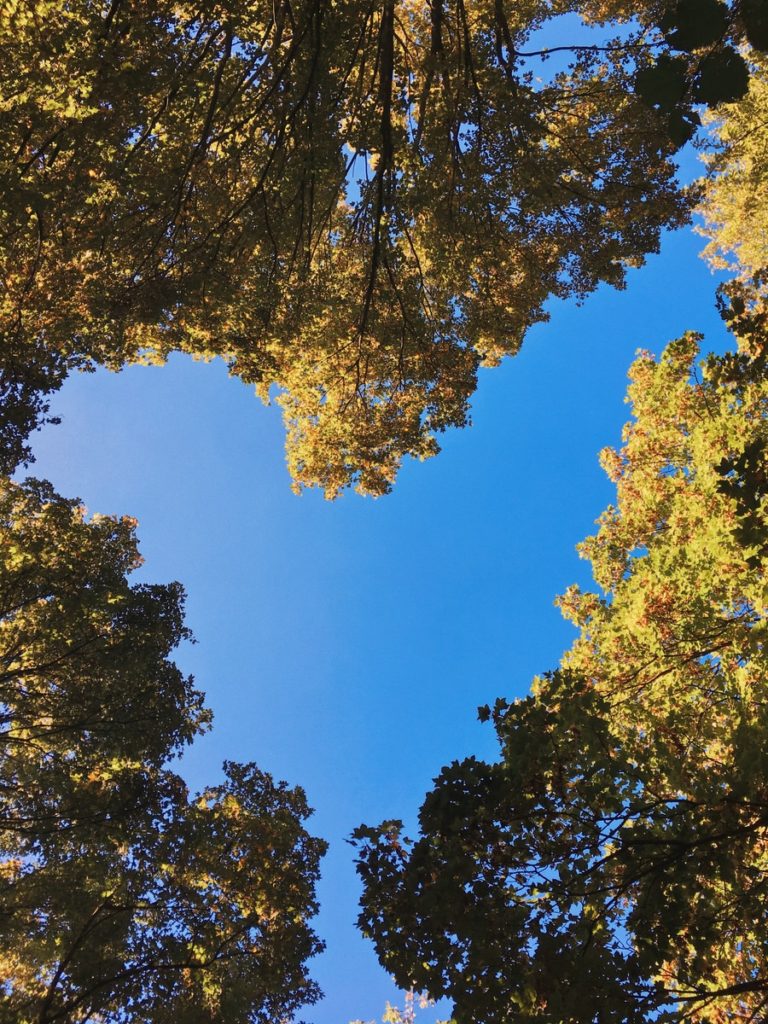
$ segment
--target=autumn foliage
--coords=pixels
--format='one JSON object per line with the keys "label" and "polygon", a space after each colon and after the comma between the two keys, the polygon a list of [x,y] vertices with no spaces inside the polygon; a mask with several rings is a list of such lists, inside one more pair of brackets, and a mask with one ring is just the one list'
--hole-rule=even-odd
{"label": "autumn foliage", "polygon": [[630,394],[636,419],[626,429],[622,449],[603,452],[603,463],[617,487],[617,502],[601,516],[599,532],[580,547],[592,564],[598,592],[567,591],[559,603],[580,634],[555,673],[535,681],[531,697],[480,710],[497,727],[502,757],[493,765],[471,759],[445,767],[420,811],[421,837],[414,843],[401,838],[398,822],[363,830],[360,870],[365,886],[360,923],[399,982],[454,999],[458,1021],[643,1021],[654,1018],[714,1022],[758,1019],[768,1003],[768,939],[764,925],[768,844],[768,778],[766,704],[765,484],[757,504],[738,500],[757,481],[746,477],[754,463],[737,463],[744,450],[759,451],[758,482],[765,478],[766,381],[713,384],[720,361],[713,358],[696,374],[697,339],[690,335],[669,346],[659,361],[642,354],[632,369]]}
{"label": "autumn foliage", "polygon": [[[72,371],[164,360],[173,352],[226,360],[231,372],[283,408],[293,485],[380,495],[390,490],[404,456],[433,456],[442,430],[467,423],[478,370],[516,352],[551,297],[581,298],[605,282],[615,286],[695,210],[711,264],[732,274],[716,299],[734,340],[730,352],[700,358],[701,337],[690,333],[632,365],[629,394],[633,412],[620,446],[600,456],[617,495],[580,551],[592,563],[595,592],[570,588],[558,601],[578,636],[555,670],[534,681],[529,697],[480,709],[499,737],[498,762],[457,761],[443,769],[423,804],[414,841],[396,820],[357,830],[362,929],[382,962],[408,992],[452,999],[457,1024],[645,1024],[649,1021],[750,1024],[768,1017],[768,577],[768,4],[763,0],[431,0],[240,0],[195,4],[182,0],[0,0],[0,1024],[275,1024],[320,997],[307,963],[323,946],[310,927],[323,842],[306,832],[307,798],[252,765],[226,764],[221,782],[193,796],[172,762],[211,722],[202,695],[171,660],[186,631],[181,586],[130,583],[139,562],[134,519],[88,514],[44,481],[11,479],[32,457],[29,436],[48,419],[50,397]],[[688,190],[676,181],[675,151],[697,136],[707,172]],[[538,32],[563,15],[581,16],[580,36],[565,47],[540,48]],[[548,60],[564,50],[566,68],[550,73]]]}
{"label": "autumn foliage", "polygon": [[223,359],[266,400],[275,390],[286,421],[289,467],[297,486],[319,485],[331,496],[350,483],[372,495],[388,491],[404,454],[423,458],[437,451],[436,434],[466,422],[478,366],[515,352],[550,296],[584,295],[603,280],[621,286],[625,270],[657,249],[661,229],[682,223],[690,206],[675,184],[668,116],[634,92],[634,75],[650,62],[647,35],[667,45],[652,19],[609,45],[578,48],[570,70],[538,80],[539,55],[524,48],[533,30],[553,16],[582,8],[592,19],[627,18],[620,4],[560,2],[427,4],[408,0],[278,3],[191,4],[120,0],[111,3],[4,0],[0,29],[1,332],[8,345],[45,347],[71,366],[163,360],[173,350]]}
{"label": "autumn foliage", "polygon": [[5,480],[0,491],[0,711],[0,1020],[9,1024],[100,1021],[167,1022],[275,1022],[318,997],[318,987],[307,977],[305,961],[323,947],[306,922],[316,910],[314,887],[325,843],[309,836],[301,824],[310,812],[303,793],[276,782],[252,765],[226,764],[224,781],[191,798],[182,779],[167,763],[211,721],[201,695],[168,657],[189,634],[183,624],[183,593],[179,585],[131,585],[127,577],[140,564],[131,518],[86,517],[79,503],[62,499],[48,484],[32,481],[20,486]]}

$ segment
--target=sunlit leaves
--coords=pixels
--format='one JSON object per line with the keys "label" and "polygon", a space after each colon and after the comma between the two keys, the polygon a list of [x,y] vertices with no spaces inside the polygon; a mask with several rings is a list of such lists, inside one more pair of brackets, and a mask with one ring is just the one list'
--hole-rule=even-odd
{"label": "sunlit leaves", "polygon": [[[768,269],[768,205],[764,199],[768,186],[768,133],[764,130],[768,114],[768,64],[764,56],[755,56],[748,93],[738,102],[720,107],[709,123],[717,144],[708,159],[710,173],[705,181],[701,210],[706,221],[704,233],[711,239],[704,253],[715,266],[727,268],[739,274],[743,285],[755,292],[767,293],[764,277]],[[752,305],[745,297],[746,305]]]}
{"label": "sunlit leaves", "polygon": [[575,3],[394,3],[234,3],[203,10],[184,4],[152,4],[151,17],[141,0],[111,4],[38,2],[14,7],[0,30],[0,182],[0,254],[5,286],[0,307],[2,338],[23,345],[43,344],[76,364],[160,361],[177,349],[205,358],[221,357],[265,398],[278,393],[288,430],[288,463],[297,487],[320,485],[331,497],[350,484],[372,495],[388,491],[405,454],[424,459],[437,451],[440,431],[466,423],[478,367],[516,352],[529,326],[544,318],[548,296],[584,295],[603,281],[621,286],[626,268],[657,248],[660,230],[683,221],[689,205],[675,187],[667,128],[631,91],[632,68],[646,53],[629,46],[574,50],[571,67],[543,83],[524,54],[527,37],[547,18],[581,8]]}
{"label": "sunlit leaves", "polygon": [[99,1021],[168,1024],[175,1021],[273,1024],[319,996],[305,963],[321,946],[306,922],[316,911],[314,888],[325,843],[309,836],[302,824],[310,812],[302,791],[276,783],[253,765],[226,764],[224,781],[190,800],[185,783],[166,765],[211,719],[200,694],[169,658],[175,646],[190,635],[183,624],[183,593],[178,585],[129,584],[128,575],[140,565],[132,519],[87,515],[78,502],[63,499],[45,482],[14,484],[3,478],[0,491],[0,1019],[17,1024]]}
{"label": "sunlit leaves", "polygon": [[765,553],[768,489],[764,486],[768,382],[745,361],[710,357],[704,379],[696,367],[697,339],[691,334],[670,345],[658,361],[643,353],[632,367],[630,393],[635,418],[625,429],[622,448],[603,452],[602,461],[617,489],[616,503],[601,516],[598,533],[582,545],[600,589],[594,595],[571,587],[559,602],[580,633],[557,673],[535,680],[531,697],[480,709],[482,719],[493,719],[503,752],[496,765],[466,759],[443,770],[421,808],[418,839],[406,840],[394,823],[357,831],[363,892],[360,926],[374,941],[381,961],[398,979],[452,1000],[458,1022],[607,1021],[687,1020],[711,1024],[759,1016],[768,998],[768,948],[761,918],[768,893],[768,753]]}

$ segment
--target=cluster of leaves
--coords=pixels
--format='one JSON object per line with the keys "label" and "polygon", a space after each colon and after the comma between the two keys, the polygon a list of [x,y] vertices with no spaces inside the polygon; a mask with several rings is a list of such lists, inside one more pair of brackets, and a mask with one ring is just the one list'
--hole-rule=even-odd
{"label": "cluster of leaves", "polygon": [[748,556],[748,560],[755,566],[759,565],[768,553],[763,516],[764,501],[768,495],[768,466],[766,460],[766,444],[762,438],[755,438],[738,454],[724,458],[717,467],[722,478],[718,485],[719,489],[735,501],[738,518],[738,538],[742,546],[753,549],[754,553]]}
{"label": "cluster of leaves", "polygon": [[357,831],[364,888],[360,924],[399,983],[453,999],[458,1022],[644,1022],[650,1019],[705,1022],[763,1019],[768,1003],[768,940],[764,918],[768,889],[768,597],[763,552],[768,535],[768,497],[762,485],[749,499],[754,537],[746,538],[742,526],[743,489],[722,475],[729,466],[756,477],[768,439],[768,381],[747,376],[740,387],[694,374],[697,338],[690,335],[670,345],[659,362],[641,354],[631,373],[635,420],[626,428],[623,449],[603,452],[603,464],[617,486],[617,503],[603,514],[598,533],[582,545],[603,595],[570,589],[559,602],[580,633],[557,672],[535,681],[531,697],[480,711],[495,722],[503,757],[493,765],[469,759],[444,769],[422,806],[418,841],[404,839],[397,821]]}
{"label": "cluster of leaves", "polygon": [[[411,989],[403,993],[403,1010],[387,1002],[385,1010],[381,1018],[381,1024],[414,1024],[418,1015],[416,1009],[427,1009],[434,1005],[434,1001],[423,995],[419,995]],[[363,1020],[355,1020],[349,1024],[364,1024]],[[448,1022],[438,1022],[438,1024],[448,1024]],[[367,1024],[376,1024],[373,1020]]]}
{"label": "cluster of leaves", "polygon": [[[719,0],[669,0],[659,11],[657,25],[666,44],[665,50],[636,76],[635,85],[643,100],[666,116],[670,137],[679,146],[693,136],[701,121],[694,108],[696,104],[712,107],[739,99],[747,93],[750,77],[749,60],[768,49],[768,3],[764,0],[747,0],[729,5]],[[752,48],[748,59],[738,51],[745,44]]]}
{"label": "cluster of leaves", "polygon": [[45,350],[43,345],[18,347],[10,343],[5,347],[0,364],[0,476],[10,475],[21,465],[27,465],[34,460],[28,441],[31,434],[45,424],[59,422],[58,417],[48,416],[49,396],[59,388],[66,374],[64,360],[56,354]]}
{"label": "cluster of leaves", "polygon": [[[496,765],[469,759],[446,768],[422,807],[418,841],[404,839],[397,821],[357,831],[365,890],[360,923],[401,985],[453,998],[460,1023],[758,1020],[768,1006],[768,941],[761,925],[768,893],[767,599],[764,563],[768,546],[765,168],[766,1],[482,0],[229,1],[203,6],[179,0],[5,0],[0,26],[0,472],[29,459],[28,441],[67,369],[165,359],[174,350],[223,359],[266,399],[276,387],[288,426],[289,464],[297,484],[386,492],[403,457],[436,452],[435,432],[466,421],[477,369],[515,351],[551,296],[582,296],[656,249],[661,229],[684,222],[692,201],[676,188],[672,155],[698,125],[697,104],[717,107],[720,140],[704,205],[716,260],[735,253],[743,272],[720,296],[723,315],[742,342],[738,352],[709,360],[703,382],[694,375],[697,339],[689,335],[632,368],[635,416],[621,451],[603,453],[619,497],[585,547],[603,596],[570,590],[560,602],[581,632],[557,672],[536,681],[530,698],[490,709],[503,751]],[[0,1022],[275,1022],[319,995],[304,966],[321,945],[309,927],[322,842],[305,832],[306,798],[249,765],[225,765],[226,781],[194,797],[167,764],[210,720],[200,695],[169,659],[185,632],[180,587],[128,584],[138,562],[132,521],[86,515],[43,483],[0,480]],[[551,17],[577,12],[590,22],[623,26],[619,39],[572,47],[569,69],[540,82],[525,42]]]}
{"label": "cluster of leaves", "polygon": [[104,1022],[274,1024],[320,994],[306,973],[306,961],[322,947],[306,921],[316,910],[314,887],[325,843],[310,836],[301,824],[310,812],[302,791],[278,784],[254,765],[225,764],[225,781],[191,798],[183,781],[166,765],[210,720],[201,695],[168,657],[187,632],[183,624],[183,594],[179,585],[130,585],[126,577],[139,563],[132,519],[85,515],[78,503],[63,499],[45,482],[0,483],[0,1019],[5,1024]]}
{"label": "cluster of leaves", "polygon": [[[753,72],[747,93],[739,102],[722,106],[709,119],[716,146],[707,156],[709,173],[699,211],[704,217],[703,233],[710,238],[704,254],[713,267],[730,271],[743,286],[747,286],[753,297],[765,288],[768,275],[768,204],[764,201],[768,188],[768,133],[764,130],[768,117],[768,58],[763,54],[752,53]],[[738,295],[738,287],[731,286],[732,297],[738,297],[744,305],[732,308],[735,315],[740,318],[751,303],[749,294]],[[742,325],[737,322],[733,328],[743,338]]]}
{"label": "cluster of leaves", "polygon": [[[319,485],[331,496],[350,483],[373,495],[388,490],[405,454],[424,458],[437,451],[437,432],[466,422],[478,366],[514,352],[550,296],[582,296],[604,281],[621,286],[625,269],[658,248],[660,231],[686,219],[690,203],[676,187],[666,113],[641,101],[632,85],[654,59],[680,43],[680,28],[666,39],[657,32],[658,3],[636,6],[617,0],[435,0],[342,0],[229,0],[216,6],[153,0],[5,0],[0,27],[0,340],[3,346],[44,347],[77,366],[163,359],[174,350],[227,359],[232,371],[267,398],[276,391],[287,422],[289,466],[297,486]],[[572,48],[572,65],[546,82],[536,77],[540,53],[526,51],[526,40],[549,19],[575,11],[588,20],[622,26],[620,39]]]}

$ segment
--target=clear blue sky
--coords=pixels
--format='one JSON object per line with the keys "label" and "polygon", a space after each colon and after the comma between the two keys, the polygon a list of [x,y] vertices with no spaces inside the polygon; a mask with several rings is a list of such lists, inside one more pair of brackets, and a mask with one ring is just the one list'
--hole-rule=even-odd
{"label": "clear blue sky", "polygon": [[199,642],[181,651],[179,660],[206,692],[215,714],[214,732],[195,744],[182,769],[194,788],[217,780],[222,759],[253,760],[274,775],[304,787],[316,812],[310,826],[332,843],[320,889],[322,912],[316,924],[329,949],[313,966],[327,998],[303,1017],[318,1024],[344,1024],[354,1018],[377,1021],[395,989],[354,927],[358,890],[351,849],[344,841],[355,826],[397,816],[412,823],[422,797],[444,762],[471,754],[495,757],[493,731],[475,721],[478,704],[525,693],[534,674],[554,667],[573,634],[553,606],[553,597],[573,581],[589,583],[588,568],[573,551],[613,494],[596,461],[600,447],[617,443],[628,412],[624,399],[627,369],[638,346],[657,351],[688,328],[706,331],[709,345],[722,346],[724,334],[713,305],[715,280],[696,256],[704,242],[687,230],[666,238],[662,255],[630,274],[628,291],[601,290],[582,307],[555,305],[551,322],[534,329],[517,358],[482,374],[470,429],[445,435],[443,453],[429,463],[405,465],[393,494],[376,502],[351,495],[331,504],[314,492],[297,499],[289,489],[278,410],[263,408],[245,386],[227,378],[224,366],[174,358],[168,366],[73,377],[54,403],[64,422],[37,435],[35,475],[48,477],[65,496],[79,495],[91,511],[137,515],[147,581],[182,580],[188,592],[188,620]]}

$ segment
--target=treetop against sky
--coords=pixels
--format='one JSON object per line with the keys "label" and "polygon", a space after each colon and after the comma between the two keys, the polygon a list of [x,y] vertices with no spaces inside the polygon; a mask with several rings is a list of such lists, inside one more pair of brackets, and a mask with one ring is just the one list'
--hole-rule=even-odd
{"label": "treetop against sky", "polygon": [[[0,8],[0,377],[2,461],[0,598],[1,1024],[284,1021],[320,997],[307,963],[324,945],[308,924],[324,901],[316,930],[338,943],[314,972],[337,1003],[312,1009],[318,1020],[373,1016],[384,1006],[382,976],[339,922],[355,915],[347,837],[362,819],[385,824],[357,831],[364,890],[359,925],[399,984],[451,999],[457,1022],[689,1020],[703,1024],[759,1020],[767,1004],[765,670],[767,220],[766,67],[768,16],[764,0],[627,3],[305,2],[301,3],[4,2]],[[405,455],[433,455],[438,432],[466,422],[479,370],[520,349],[522,354],[478,393],[476,436],[446,433],[446,455],[431,467],[405,466],[397,490],[384,503],[297,501],[287,491],[266,414],[257,458],[237,385],[178,356],[222,357],[231,373],[282,405],[294,486],[388,492]],[[698,328],[715,323],[713,285],[676,253],[691,252],[691,236],[669,236],[698,209],[711,263],[730,272],[716,300],[731,348],[700,360]],[[145,582],[132,518],[92,515],[58,490],[140,513],[153,575],[190,581],[189,619],[203,642],[191,650],[181,585]],[[597,593],[561,553],[609,496],[584,466],[609,439],[601,459],[617,495],[580,551],[591,560]],[[631,369],[632,420],[617,446],[619,377],[651,327],[676,338],[658,359],[643,351]],[[706,121],[707,176],[687,190],[676,179],[675,155]],[[34,444],[48,482],[10,480],[48,412],[65,417]],[[253,751],[274,774],[312,784],[316,831],[334,840],[320,881],[325,842],[308,834],[305,793],[253,765]],[[537,605],[553,593],[579,633],[552,673],[563,634]],[[502,754],[456,720],[475,705],[494,724]],[[395,820],[432,780],[411,842]],[[220,729],[184,666],[203,670]],[[152,400],[159,377],[177,402]]]}
{"label": "treetop against sky", "polygon": [[[679,4],[453,2],[428,4],[409,0],[198,4],[48,0],[31,5],[5,1],[0,34],[0,163],[4,167],[2,331],[6,346],[30,355],[40,343],[70,366],[162,360],[175,350],[225,358],[232,372],[281,404],[287,429],[289,464],[296,486],[320,485],[330,497],[349,484],[374,495],[387,491],[405,454],[423,458],[437,452],[436,436],[447,427],[466,424],[478,369],[514,352],[551,297],[583,296],[605,281],[621,287],[626,269],[658,250],[660,231],[686,221],[692,200],[675,186],[673,153],[696,129],[698,104],[737,98],[746,88],[749,66],[734,47],[766,45],[760,2]],[[536,76],[543,52],[526,44],[564,14],[577,14],[596,26],[594,36],[578,31],[566,69],[545,80]]]}
{"label": "treetop against sky", "polygon": [[765,759],[766,615],[766,380],[743,367],[722,384],[723,357],[710,357],[703,379],[695,370],[699,339],[690,334],[669,345],[658,361],[643,353],[630,371],[633,415],[620,449],[605,449],[601,461],[617,489],[616,502],[600,517],[598,533],[581,545],[600,590],[567,589],[558,604],[580,633],[556,672],[535,679],[531,696],[480,709],[481,717],[493,719],[502,749],[501,760],[488,764],[471,757],[444,768],[421,807],[417,841],[403,840],[399,821],[358,830],[364,891],[360,924],[399,983],[452,999],[457,1021],[646,1021],[649,1017],[704,1022],[756,1019],[768,1003],[768,935],[765,921],[768,772]]}

